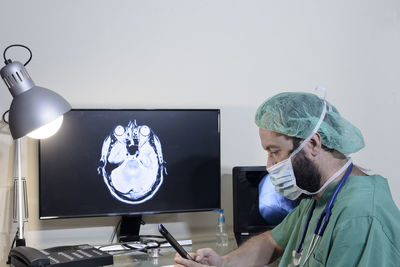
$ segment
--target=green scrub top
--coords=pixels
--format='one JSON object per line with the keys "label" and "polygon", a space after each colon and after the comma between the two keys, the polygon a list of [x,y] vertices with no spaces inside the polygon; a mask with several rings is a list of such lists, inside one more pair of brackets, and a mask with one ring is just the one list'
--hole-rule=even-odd
{"label": "green scrub top", "polygon": [[[378,175],[369,176],[349,176],[339,192],[333,205],[331,216],[324,233],[305,266],[347,266],[371,266],[400,267],[400,211],[393,201],[388,184],[386,179]],[[272,231],[272,237],[284,251],[279,267],[286,267],[293,262],[292,250],[296,250],[305,227],[307,216],[313,202],[313,198],[302,199],[298,206],[276,227]],[[318,219],[334,191],[338,182],[329,186],[317,203],[310,222],[304,243],[302,247],[303,251],[301,261],[303,263]]]}

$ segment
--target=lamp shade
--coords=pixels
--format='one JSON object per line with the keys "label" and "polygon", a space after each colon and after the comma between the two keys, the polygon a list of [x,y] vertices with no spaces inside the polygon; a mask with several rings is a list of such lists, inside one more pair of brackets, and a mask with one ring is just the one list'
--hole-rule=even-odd
{"label": "lamp shade", "polygon": [[67,112],[71,109],[70,105],[58,94],[44,88],[35,86],[27,91],[15,97],[14,98],[11,104],[9,116],[9,120],[10,130],[13,137],[15,139],[22,137],[35,130],[55,120]]}
{"label": "lamp shade", "polygon": [[1,70],[1,76],[12,94],[13,98],[10,108],[9,117],[9,123],[11,134],[14,139],[18,139],[39,128],[55,120],[70,110],[71,108],[70,104],[62,97],[58,94],[48,89],[36,86],[26,70],[21,63],[16,61],[14,62],[8,61],[5,66]]}

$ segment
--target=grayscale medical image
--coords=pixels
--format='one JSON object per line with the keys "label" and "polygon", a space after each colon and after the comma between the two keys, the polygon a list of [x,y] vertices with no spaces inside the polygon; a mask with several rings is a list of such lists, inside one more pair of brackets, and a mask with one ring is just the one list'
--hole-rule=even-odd
{"label": "grayscale medical image", "polygon": [[138,125],[136,120],[131,120],[127,126],[117,125],[108,136],[105,137],[102,147],[100,161],[101,165],[98,169],[98,173],[103,176],[104,181],[113,197],[122,202],[130,204],[139,204],[147,201],[155,195],[163,183],[164,175],[168,175],[165,167],[166,163],[163,156],[161,143],[159,138],[149,126],[145,125]]}

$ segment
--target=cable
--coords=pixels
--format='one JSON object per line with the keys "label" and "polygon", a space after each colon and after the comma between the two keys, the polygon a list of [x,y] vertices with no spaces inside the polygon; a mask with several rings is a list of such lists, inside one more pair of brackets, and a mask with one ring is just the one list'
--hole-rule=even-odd
{"label": "cable", "polygon": [[[19,229],[17,229],[15,236],[11,245],[10,252],[14,247],[14,243],[15,245],[16,241],[19,231]],[[11,258],[9,254],[7,260],[6,264],[10,265],[11,263]]]}
{"label": "cable", "polygon": [[2,118],[3,121],[7,124],[9,124],[9,122],[8,119],[7,121],[5,117],[7,113],[9,113],[10,110],[7,110],[7,111],[3,113]]}
{"label": "cable", "polygon": [[[156,235],[143,235],[139,237],[139,241],[122,242],[106,244],[99,247],[97,248],[99,249],[106,252],[125,252],[134,251],[147,252],[147,250],[152,249],[159,248],[162,244],[167,243],[167,242],[164,237]],[[107,250],[107,247],[111,247],[114,246],[121,246],[121,249],[111,249]]]}
{"label": "cable", "polygon": [[122,218],[118,221],[117,225],[116,225],[114,230],[110,239],[110,243],[112,243],[114,239],[117,234],[117,232],[121,224],[122,220]]}
{"label": "cable", "polygon": [[[138,251],[145,252],[147,247],[149,247],[147,245],[142,243],[142,242],[137,241],[135,242],[123,242],[106,244],[99,247],[97,248],[99,249],[106,252],[110,252],[133,251]],[[118,249],[107,249],[108,247],[112,247],[115,246],[119,246],[122,248]]]}
{"label": "cable", "polygon": [[11,249],[14,248],[14,243],[15,245],[16,241],[19,231],[19,229],[17,229],[15,236],[11,245]]}
{"label": "cable", "polygon": [[28,50],[30,54],[30,56],[26,63],[24,63],[24,67],[25,66],[31,61],[32,57],[32,53],[31,51],[27,46],[19,44],[14,44],[7,46],[3,53],[3,57],[5,62],[7,61],[6,54],[6,52],[9,48],[14,47],[22,47]]}

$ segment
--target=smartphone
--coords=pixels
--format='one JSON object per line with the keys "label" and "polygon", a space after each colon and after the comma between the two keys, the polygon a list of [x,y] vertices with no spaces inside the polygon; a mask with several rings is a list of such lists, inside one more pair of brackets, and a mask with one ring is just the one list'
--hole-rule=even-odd
{"label": "smartphone", "polygon": [[163,235],[163,236],[171,245],[178,253],[180,256],[186,259],[193,260],[194,262],[194,260],[176,240],[166,229],[162,224],[159,224],[158,227],[159,232]]}

